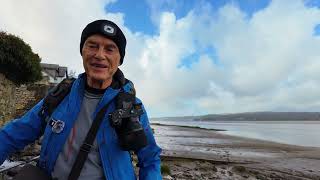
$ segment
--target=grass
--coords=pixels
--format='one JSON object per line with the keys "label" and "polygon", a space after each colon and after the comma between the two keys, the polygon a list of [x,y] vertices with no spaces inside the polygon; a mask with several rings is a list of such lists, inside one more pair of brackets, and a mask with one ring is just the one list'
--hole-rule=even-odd
{"label": "grass", "polygon": [[162,164],[161,167],[161,174],[164,175],[170,175],[171,173],[170,167],[168,165]]}

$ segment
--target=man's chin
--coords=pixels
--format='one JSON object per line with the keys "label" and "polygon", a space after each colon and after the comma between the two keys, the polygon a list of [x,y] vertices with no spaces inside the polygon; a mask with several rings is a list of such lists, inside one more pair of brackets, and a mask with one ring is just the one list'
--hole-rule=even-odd
{"label": "man's chin", "polygon": [[98,81],[101,82],[106,81],[108,80],[104,77],[91,77],[91,80],[94,81]]}
{"label": "man's chin", "polygon": [[87,77],[95,81],[110,81],[108,80],[112,79],[112,75],[108,72],[100,72],[94,71],[90,71],[87,73]]}

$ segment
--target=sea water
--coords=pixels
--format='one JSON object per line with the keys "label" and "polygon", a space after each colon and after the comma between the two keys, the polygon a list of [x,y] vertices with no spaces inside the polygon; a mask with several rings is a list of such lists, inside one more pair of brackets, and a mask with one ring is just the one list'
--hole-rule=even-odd
{"label": "sea water", "polygon": [[294,145],[316,147],[320,147],[320,121],[226,121],[222,122],[216,121],[211,121],[181,120],[162,120],[158,120],[156,121],[150,121],[153,123],[157,123],[171,125],[181,125],[186,126],[199,127],[209,129],[221,129],[226,131],[220,131],[220,133],[250,138],[265,140]]}

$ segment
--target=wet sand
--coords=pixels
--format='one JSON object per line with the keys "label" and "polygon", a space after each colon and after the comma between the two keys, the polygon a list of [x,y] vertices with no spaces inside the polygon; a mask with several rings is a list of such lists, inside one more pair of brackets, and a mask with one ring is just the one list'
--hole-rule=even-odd
{"label": "wet sand", "polygon": [[[240,180],[244,179],[253,180],[259,179],[264,180],[304,180],[311,179],[320,180],[320,148],[306,147],[283,144],[272,142],[233,136],[223,134],[219,131],[196,128],[174,126],[158,125],[152,124],[157,142],[163,150],[161,157],[162,159],[162,165],[170,168],[170,173],[162,176],[164,180],[206,180],[211,179],[234,180]],[[33,157],[38,154],[23,152],[27,159],[29,156]],[[10,176],[12,175],[0,174],[0,180]],[[16,160],[21,160],[20,154]],[[11,174],[19,170],[14,169]],[[40,148],[31,148],[34,150]],[[138,167],[136,169],[138,173]]]}
{"label": "wet sand", "polygon": [[163,150],[162,155],[162,163],[170,168],[171,174],[163,177],[166,179],[286,179],[290,180],[299,179],[320,179],[320,148],[299,146],[283,144],[273,142],[227,135],[218,131],[196,128],[173,126],[157,125],[153,124],[152,127],[154,129],[157,142]]}

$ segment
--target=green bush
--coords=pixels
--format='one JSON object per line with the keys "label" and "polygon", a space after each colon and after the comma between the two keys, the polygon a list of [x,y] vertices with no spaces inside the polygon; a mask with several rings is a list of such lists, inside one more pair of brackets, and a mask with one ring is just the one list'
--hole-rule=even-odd
{"label": "green bush", "polygon": [[20,38],[16,36],[9,34],[5,32],[0,32],[0,73],[4,74],[6,77],[18,85],[21,84],[31,83],[42,79],[40,62],[41,60],[37,54],[33,53],[31,47],[27,44]]}
{"label": "green bush", "polygon": [[171,173],[170,167],[168,165],[162,164],[161,167],[161,174],[166,175],[170,175]]}

